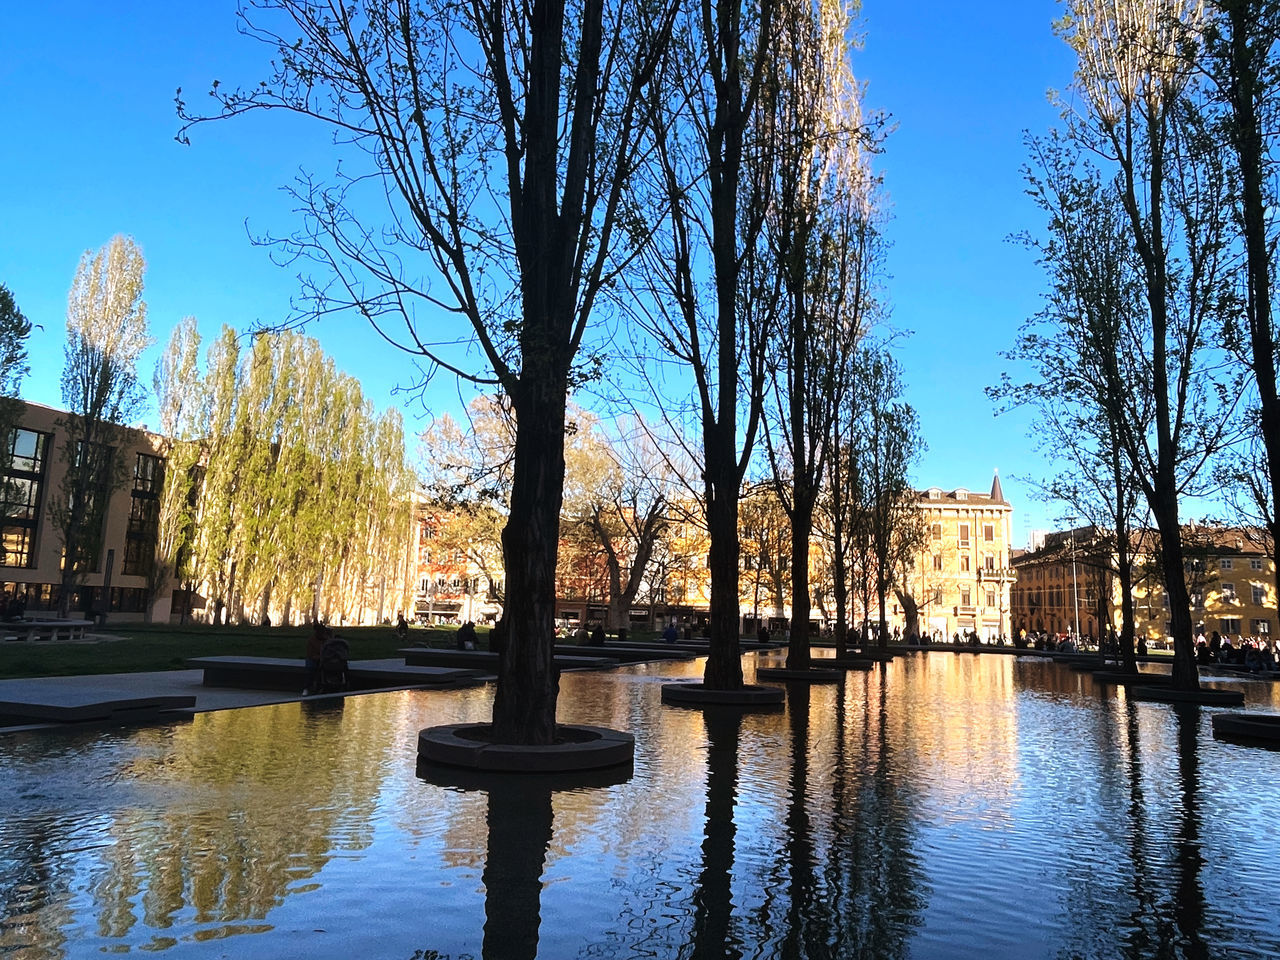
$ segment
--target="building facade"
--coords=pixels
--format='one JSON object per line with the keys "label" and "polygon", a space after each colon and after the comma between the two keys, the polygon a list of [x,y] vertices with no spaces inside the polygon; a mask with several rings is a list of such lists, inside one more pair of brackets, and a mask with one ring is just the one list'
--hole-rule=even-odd
{"label": "building facade", "polygon": [[[8,466],[0,483],[0,592],[25,596],[28,614],[48,613],[58,608],[64,559],[63,540],[54,518],[57,497],[65,496],[63,485],[70,461],[64,425],[67,413],[34,403],[25,403],[15,428],[5,440]],[[83,584],[72,599],[71,608],[75,615],[109,615],[118,620],[143,619],[152,596],[151,573],[155,555],[164,467],[160,438],[141,429],[121,428],[115,455],[116,468],[124,477],[120,484],[105,484],[106,502],[94,506],[95,523],[101,523],[99,548],[84,558]],[[156,597],[156,616],[168,618],[170,597]]]}
{"label": "building facade", "polygon": [[[925,529],[922,544],[906,584],[918,607],[919,630],[922,634],[941,641],[976,632],[984,642],[1011,636],[1011,592],[1018,575],[1010,563],[1012,507],[1004,498],[998,475],[994,475],[990,493],[976,493],[961,487],[948,492],[934,486],[920,493],[918,506]],[[910,633],[910,624],[902,624],[903,633]],[[895,610],[900,624],[902,611]]]}
{"label": "building facade", "polygon": [[[1107,539],[1090,528],[1050,534],[1042,547],[1015,559],[1019,579],[1013,597],[1015,624],[1022,630],[1100,637],[1110,629],[1121,630],[1121,590],[1114,548]],[[1259,531],[1241,528],[1186,525],[1183,530],[1184,573],[1191,602],[1191,619],[1198,630],[1237,637],[1274,638],[1278,626],[1275,587],[1275,561]],[[1136,634],[1156,648],[1166,643],[1171,633],[1169,600],[1158,564],[1159,540],[1155,530],[1144,530],[1133,535],[1131,551]]]}

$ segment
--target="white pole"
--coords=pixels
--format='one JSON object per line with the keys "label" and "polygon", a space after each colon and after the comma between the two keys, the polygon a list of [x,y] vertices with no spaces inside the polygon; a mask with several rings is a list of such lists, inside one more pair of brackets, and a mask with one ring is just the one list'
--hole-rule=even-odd
{"label": "white pole", "polygon": [[1071,535],[1072,555],[1073,594],[1074,608],[1075,636],[1078,642],[1080,637],[1079,628],[1079,611],[1078,588],[1076,569],[1076,557],[1074,535],[1074,528]]}

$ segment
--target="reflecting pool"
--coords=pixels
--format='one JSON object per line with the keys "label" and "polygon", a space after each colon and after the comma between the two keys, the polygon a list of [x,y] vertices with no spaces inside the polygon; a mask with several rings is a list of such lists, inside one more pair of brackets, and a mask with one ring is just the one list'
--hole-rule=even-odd
{"label": "reflecting pool", "polygon": [[[701,678],[701,661],[562,676],[561,720],[632,730],[638,741],[633,772],[590,788],[562,789],[543,780],[445,786],[414,767],[417,730],[444,721],[487,721],[491,688],[356,696],[327,707],[298,703],[205,714],[176,726],[0,737],[0,955],[28,959],[150,953],[209,958],[782,958],[1257,958],[1280,956],[1280,753],[1218,742],[1210,734],[1211,710],[1138,703],[1058,664],[999,655],[913,654],[831,686],[789,686],[786,709],[766,714],[705,713],[661,705],[659,685],[676,677]],[[1280,709],[1270,684],[1243,683],[1251,708]]]}

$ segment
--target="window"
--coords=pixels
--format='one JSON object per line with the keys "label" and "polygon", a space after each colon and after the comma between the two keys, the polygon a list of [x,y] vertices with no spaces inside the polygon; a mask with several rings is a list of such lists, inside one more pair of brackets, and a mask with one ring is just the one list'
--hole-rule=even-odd
{"label": "window", "polygon": [[934,571],[941,571],[943,568],[943,560],[941,554],[934,554],[932,558]]}
{"label": "window", "polygon": [[983,524],[983,540],[989,543],[994,542],[994,524]]}
{"label": "window", "polygon": [[997,603],[996,591],[992,590],[986,590],[986,603],[987,607],[992,608],[996,607]]}
{"label": "window", "polygon": [[1263,563],[1262,559],[1256,558],[1252,558],[1250,561],[1250,570],[1259,571],[1263,570]]}
{"label": "window", "polygon": [[1235,587],[1234,583],[1230,582],[1221,582],[1221,594],[1223,600],[1233,602],[1237,599]]}
{"label": "window", "polygon": [[931,538],[935,541],[941,541],[942,537],[942,527],[941,523],[934,523],[931,528]]}
{"label": "window", "polygon": [[1224,634],[1240,634],[1241,620],[1238,618],[1221,618],[1219,622],[1220,624],[1220,631]]}
{"label": "window", "polygon": [[1260,606],[1264,604],[1265,600],[1265,587],[1256,583],[1251,585],[1251,594],[1252,604],[1256,606]]}
{"label": "window", "polygon": [[1232,558],[1221,558],[1219,562],[1220,568],[1222,570],[1233,570],[1233,562]]}
{"label": "window", "polygon": [[958,542],[960,547],[968,547],[970,544],[970,525],[962,522],[959,526]]}
{"label": "window", "polygon": [[0,488],[0,567],[35,567],[35,538],[39,518],[50,435],[25,429],[13,429],[5,439],[10,466],[1,479]]}
{"label": "window", "polygon": [[1268,619],[1255,619],[1251,621],[1251,631],[1254,635],[1263,636],[1269,636],[1271,632],[1270,627],[1271,621]]}
{"label": "window", "polygon": [[992,554],[986,554],[984,557],[984,569],[987,571],[994,572],[996,568],[995,561],[996,557]]}
{"label": "window", "polygon": [[965,554],[960,556],[960,568],[961,572],[968,572],[970,569],[970,559],[969,555]]}
{"label": "window", "polygon": [[160,509],[160,497],[164,471],[162,458],[139,453],[136,458],[133,485],[131,492],[131,511],[127,529],[123,573],[127,575],[147,575],[152,569],[157,541]]}
{"label": "window", "polygon": [[962,587],[960,593],[960,605],[966,607],[971,606],[971,592],[969,587]]}

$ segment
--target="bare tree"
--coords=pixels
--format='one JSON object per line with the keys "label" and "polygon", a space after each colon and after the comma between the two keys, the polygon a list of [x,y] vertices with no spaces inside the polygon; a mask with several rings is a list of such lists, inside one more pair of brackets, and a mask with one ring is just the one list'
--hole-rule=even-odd
{"label": "bare tree", "polygon": [[1085,111],[1071,118],[1070,137],[1114,170],[1112,194],[1126,221],[1137,264],[1144,310],[1129,317],[1116,353],[1135,365],[1137,390],[1129,383],[1112,382],[1107,388],[1127,405],[1117,424],[1128,464],[1142,488],[1158,528],[1170,602],[1174,649],[1173,685],[1181,689],[1198,688],[1187,587],[1183,578],[1178,496],[1225,439],[1235,393],[1210,355],[1211,340],[1234,306],[1227,267],[1229,182],[1218,150],[1206,130],[1200,92],[1193,78],[1202,5],[1188,0],[1073,0],[1061,30],[1078,57],[1077,85]]}
{"label": "bare tree", "polygon": [[[555,575],[564,469],[565,410],[569,388],[583,370],[574,366],[597,301],[630,251],[619,248],[617,226],[625,182],[636,161],[639,134],[638,97],[666,46],[674,5],[576,0],[534,0],[533,4],[394,0],[342,4],[310,0],[266,0],[242,12],[244,31],[274,51],[274,74],[262,85],[228,93],[214,89],[222,118],[272,108],[319,121],[333,129],[340,154],[358,159],[360,170],[329,187],[305,178],[294,191],[308,219],[302,233],[283,247],[328,267],[334,282],[312,287],[318,313],[355,307],[390,342],[464,378],[500,385],[515,411],[516,429],[509,519],[503,537],[507,592],[502,624],[507,634],[493,710],[493,737],[502,742],[543,744],[553,740],[558,682],[552,662]],[[439,337],[440,317],[463,317],[470,334],[461,342]],[[369,191],[386,205],[386,220],[376,227],[367,218]],[[483,372],[467,369],[466,344],[483,356]]]}
{"label": "bare tree", "polygon": [[602,552],[607,583],[609,628],[623,628],[629,625],[629,612],[646,580],[652,559],[667,528],[678,481],[650,426],[639,421],[615,422],[610,431],[595,419],[580,415],[568,467],[566,485],[566,523],[584,532],[591,548]]}
{"label": "bare tree", "polygon": [[1049,232],[1045,238],[1023,237],[1038,254],[1051,280],[1044,310],[1025,324],[1008,358],[1032,365],[1035,380],[1016,384],[1008,374],[987,394],[1007,409],[1024,403],[1037,411],[1033,427],[1039,448],[1063,468],[1048,480],[1032,479],[1048,499],[1064,505],[1063,519],[1075,526],[1081,519],[1091,527],[1092,556],[1107,556],[1105,566],[1118,580],[1121,597],[1120,653],[1127,669],[1136,673],[1132,537],[1142,492],[1125,450],[1122,424],[1128,416],[1149,421],[1155,406],[1145,369],[1121,345],[1146,306],[1127,219],[1113,186],[1103,183],[1095,168],[1080,165],[1076,150],[1058,140],[1028,140],[1037,168],[1027,171],[1030,194],[1049,217]]}
{"label": "bare tree", "polygon": [[[1275,291],[1277,234],[1272,213],[1277,203],[1275,141],[1280,112],[1280,4],[1272,0],[1218,0],[1205,25],[1206,69],[1226,108],[1223,139],[1231,151],[1239,186],[1235,201],[1235,219],[1244,250],[1242,311],[1243,330],[1233,322],[1228,329],[1228,344],[1244,359],[1257,391],[1257,410],[1250,416],[1257,440],[1245,462],[1254,469],[1235,471],[1232,479],[1243,485],[1254,508],[1245,514],[1265,528],[1270,544],[1276,543],[1280,528],[1276,505],[1280,503],[1280,393],[1277,388],[1277,361],[1272,299]],[[1280,567],[1276,567],[1276,586],[1280,590]]]}
{"label": "bare tree", "polygon": [[60,493],[50,513],[62,536],[64,557],[58,602],[58,616],[67,617],[74,592],[81,586],[87,573],[98,566],[108,500],[123,481],[125,466],[116,449],[121,440],[120,427],[137,412],[141,399],[136,366],[138,356],[149,344],[145,304],[142,298],[145,260],[132,239],[119,234],[100,250],[83,254],[68,299],[65,357],[61,383],[67,414],[62,421],[64,443],[62,454],[66,467]]}

